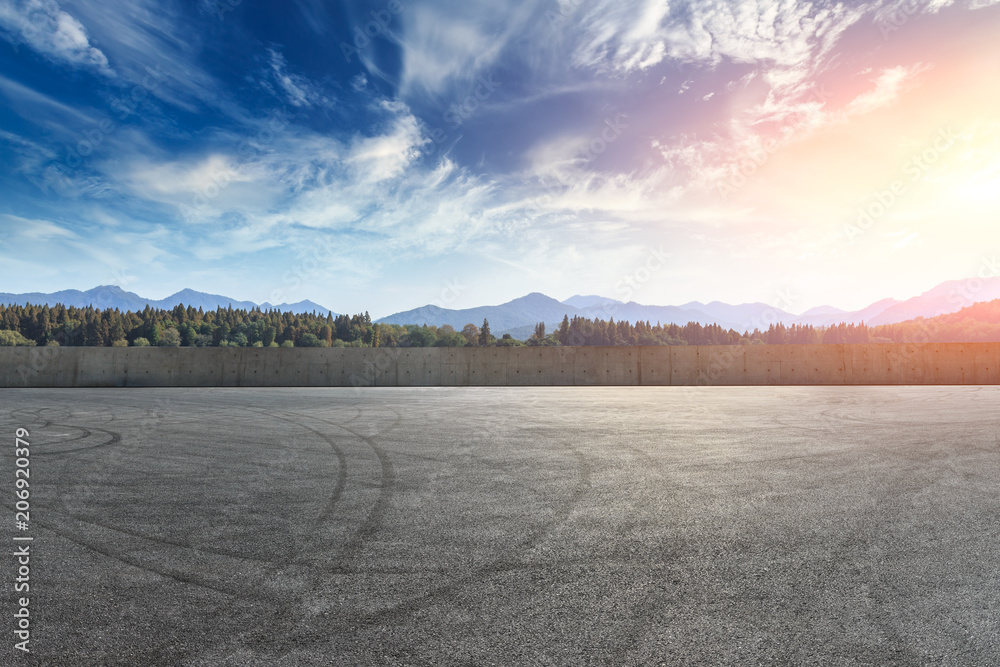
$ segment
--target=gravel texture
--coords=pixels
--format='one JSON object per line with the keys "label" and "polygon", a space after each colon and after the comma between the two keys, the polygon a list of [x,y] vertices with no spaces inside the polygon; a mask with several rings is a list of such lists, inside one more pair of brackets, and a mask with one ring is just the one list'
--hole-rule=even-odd
{"label": "gravel texture", "polygon": [[[1,664],[102,665],[912,665],[997,665],[1000,661],[1000,394],[997,387],[905,387],[501,388],[446,389],[137,389],[0,390],[0,420],[7,434],[0,494],[8,517],[2,538],[31,534],[31,656],[13,650],[15,557],[4,557]],[[30,430],[31,521],[28,533],[14,531],[14,430]]]}

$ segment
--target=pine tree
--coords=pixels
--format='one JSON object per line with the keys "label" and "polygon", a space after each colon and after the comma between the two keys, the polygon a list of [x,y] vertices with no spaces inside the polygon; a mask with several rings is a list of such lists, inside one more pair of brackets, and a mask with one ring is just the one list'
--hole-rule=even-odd
{"label": "pine tree", "polygon": [[493,338],[491,334],[488,320],[484,318],[483,324],[480,331],[479,338],[479,346],[483,347],[490,346]]}

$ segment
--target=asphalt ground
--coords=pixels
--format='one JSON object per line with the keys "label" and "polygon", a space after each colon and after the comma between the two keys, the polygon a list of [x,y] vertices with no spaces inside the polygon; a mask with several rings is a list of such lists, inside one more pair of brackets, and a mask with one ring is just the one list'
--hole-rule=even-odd
{"label": "asphalt ground", "polygon": [[[615,388],[0,390],[0,426],[5,434],[0,481],[1,538],[15,552],[14,536],[30,536],[30,656],[15,649],[17,557],[3,556],[0,664],[95,665],[645,665],[665,664],[1000,665],[1000,390],[995,387],[789,387]],[[30,528],[15,530],[15,430],[30,431]]]}

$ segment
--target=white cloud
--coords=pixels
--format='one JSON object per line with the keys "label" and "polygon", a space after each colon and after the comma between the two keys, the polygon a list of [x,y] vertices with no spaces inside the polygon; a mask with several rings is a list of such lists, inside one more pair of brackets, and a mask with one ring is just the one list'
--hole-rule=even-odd
{"label": "white cloud", "polygon": [[171,0],[72,0],[72,12],[115,66],[120,82],[138,86],[148,79],[150,70],[156,72],[155,84],[148,91],[151,96],[191,113],[203,113],[206,107],[218,110],[238,121],[247,122],[251,120],[244,109],[227,97],[224,86],[207,71],[202,62],[205,55],[205,46],[201,41],[201,32],[192,29],[187,11]]}
{"label": "white cloud", "polygon": [[847,106],[845,110],[846,114],[863,114],[893,104],[904,91],[914,83],[914,77],[928,68],[919,63],[909,67],[899,66],[882,70],[878,77],[874,81],[874,88],[853,99]]}
{"label": "white cloud", "polygon": [[[469,93],[466,89],[471,82],[488,73],[506,58],[522,60],[540,68],[547,59],[540,56],[550,52],[555,41],[539,10],[552,0],[526,0],[516,3],[503,4],[482,0],[443,0],[433,5],[426,3],[404,3],[402,12],[379,38],[384,37],[397,42],[402,54],[402,71],[396,84],[400,98],[408,101],[421,96],[434,100],[451,100]],[[373,62],[370,47],[360,53],[371,74],[385,76]]]}
{"label": "white cloud", "polygon": [[234,136],[227,151],[218,136],[212,142],[216,150],[182,158],[139,152],[100,164],[114,182],[121,183],[138,200],[168,207],[189,223],[181,229],[191,237],[186,247],[199,258],[209,261],[282,246],[307,251],[317,234],[333,232],[352,241],[341,249],[344,261],[361,256],[372,258],[369,270],[399,253],[433,254],[469,245],[500,223],[491,209],[495,186],[477,179],[445,158],[431,165],[422,159],[422,147],[428,143],[416,118],[404,104],[382,100],[371,106],[372,118],[384,117],[379,131],[344,142],[291,124],[275,134],[272,142],[242,154],[235,148],[242,143]]}
{"label": "white cloud", "polygon": [[662,29],[669,12],[669,4],[663,0],[645,0],[631,4],[618,2],[614,0],[600,0],[575,13],[571,20],[581,15],[581,35],[573,56],[573,63],[580,67],[603,69],[607,67],[616,71],[627,72],[647,69],[663,61],[669,50]]}
{"label": "white cloud", "polygon": [[866,9],[848,7],[840,3],[768,0],[745,2],[714,0],[673,4],[660,0],[641,0],[625,4],[618,0],[598,0],[583,4],[569,19],[578,19],[580,36],[572,60],[576,66],[623,73],[646,70],[669,59],[679,62],[717,64],[724,59],[739,63],[767,63],[773,66],[796,66],[815,60],[829,51],[845,29],[862,17]]}
{"label": "white cloud", "polygon": [[100,49],[91,45],[87,31],[79,21],[61,8],[55,0],[19,0],[0,3],[0,27],[12,36],[16,44],[23,41],[36,51],[53,61],[96,71],[109,76],[115,76],[106,56]]}
{"label": "white cloud", "polygon": [[353,143],[345,162],[363,174],[364,181],[377,182],[399,176],[420,154],[420,147],[430,141],[423,137],[417,120],[403,104],[383,102],[381,108],[397,114],[390,133],[377,136],[361,138]]}
{"label": "white cloud", "polygon": [[29,219],[9,214],[0,214],[4,222],[4,226],[17,230],[17,236],[30,241],[48,240],[57,238],[66,239],[78,238],[77,234],[51,221],[35,218]]}
{"label": "white cloud", "polygon": [[330,100],[322,93],[321,89],[311,82],[305,77],[289,72],[287,63],[283,55],[274,49],[268,49],[269,60],[271,77],[283,93],[288,103],[296,107],[306,107],[329,104]]}

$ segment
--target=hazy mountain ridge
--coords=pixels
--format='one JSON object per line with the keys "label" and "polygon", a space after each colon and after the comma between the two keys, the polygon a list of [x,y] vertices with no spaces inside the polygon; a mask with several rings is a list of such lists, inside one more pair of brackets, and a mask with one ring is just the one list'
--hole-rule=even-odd
{"label": "hazy mountain ridge", "polygon": [[494,336],[519,327],[532,326],[543,320],[548,327],[555,326],[567,315],[593,317],[582,310],[560,302],[541,293],[533,293],[496,306],[483,306],[465,309],[446,309],[435,306],[428,306],[393,314],[378,320],[379,323],[429,325],[450,325],[459,331],[470,322],[480,327],[484,319],[488,319]]}
{"label": "hazy mountain ridge", "polygon": [[[428,305],[382,317],[379,322],[396,324],[449,325],[460,331],[468,322],[480,327],[484,319],[489,320],[494,336],[509,333],[518,338],[528,338],[538,322],[545,322],[549,332],[558,327],[564,316],[607,320],[685,325],[690,322],[714,324],[741,332],[755,329],[766,330],[771,323],[806,325],[822,327],[843,323],[890,324],[954,313],[967,306],[1000,298],[1000,277],[946,281],[919,295],[903,301],[887,297],[857,311],[845,311],[828,305],[811,308],[798,316],[761,302],[734,305],[716,301],[705,303],[694,301],[677,306],[628,303],[597,295],[575,295],[561,302],[542,293],[534,292],[502,304],[462,309],[451,309]],[[231,306],[238,309],[270,308],[285,312],[332,312],[328,308],[307,300],[292,304],[262,304],[186,289],[160,300],[147,299],[117,286],[99,286],[87,291],[67,290],[51,293],[0,294],[0,303],[66,305],[140,311],[148,305],[152,308],[171,309],[179,303],[207,310]]]}
{"label": "hazy mountain ridge", "polygon": [[899,322],[921,317],[928,318],[956,312],[975,303],[990,301],[1000,298],[1000,276],[983,279],[972,279],[949,281],[940,284],[918,296],[895,304],[872,318],[871,324],[886,324]]}
{"label": "hazy mountain ridge", "polygon": [[705,325],[714,323],[724,328],[740,331],[766,330],[771,323],[806,325],[821,327],[839,324],[889,324],[953,313],[970,304],[1000,298],[1000,278],[990,278],[980,281],[961,280],[945,282],[919,295],[903,301],[892,298],[881,299],[860,310],[848,311],[828,305],[813,307],[799,316],[761,302],[734,305],[716,301],[705,303],[694,301],[677,306],[644,305],[634,302],[627,303],[597,295],[575,295],[561,302],[539,293],[533,293],[500,305],[454,310],[428,306],[393,314],[378,321],[399,324],[449,324],[459,331],[467,322],[480,326],[484,318],[489,320],[494,335],[509,333],[516,338],[528,338],[538,322],[545,322],[548,332],[557,327],[564,316],[619,321],[686,324],[693,321]]}
{"label": "hazy mountain ridge", "polygon": [[67,290],[51,293],[26,293],[20,294],[0,293],[0,303],[8,305],[12,304],[61,305],[81,308],[91,306],[96,308],[141,311],[148,305],[150,308],[171,309],[180,304],[206,310],[214,310],[219,307],[250,310],[258,307],[264,310],[272,309],[281,311],[298,313],[315,311],[319,313],[332,312],[327,308],[308,300],[292,304],[285,303],[275,306],[267,302],[259,304],[249,301],[242,301],[223,296],[185,289],[160,300],[148,299],[113,285],[95,287],[87,291]]}

